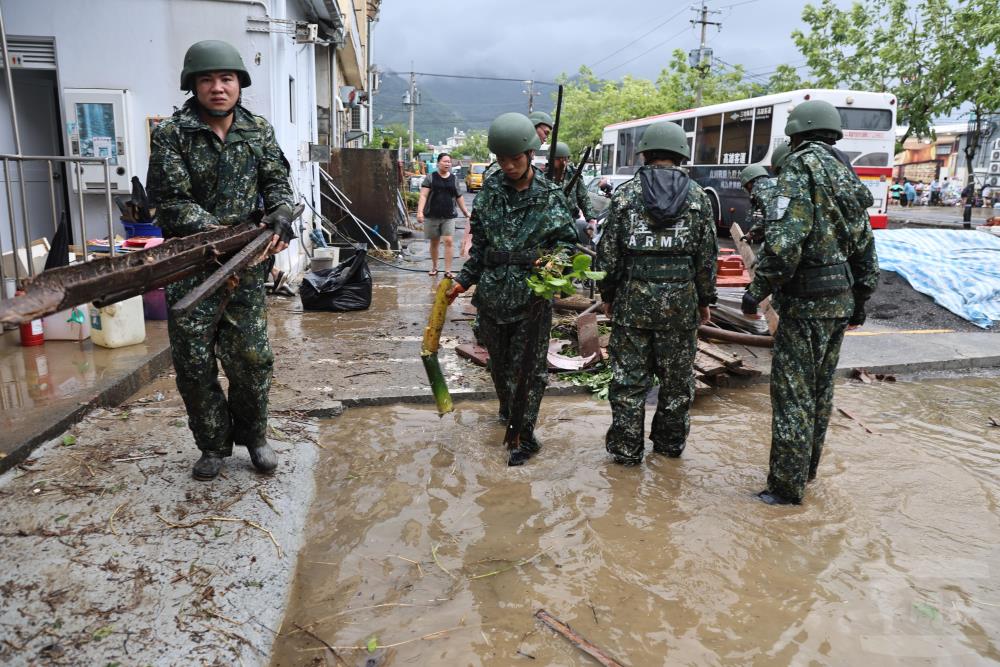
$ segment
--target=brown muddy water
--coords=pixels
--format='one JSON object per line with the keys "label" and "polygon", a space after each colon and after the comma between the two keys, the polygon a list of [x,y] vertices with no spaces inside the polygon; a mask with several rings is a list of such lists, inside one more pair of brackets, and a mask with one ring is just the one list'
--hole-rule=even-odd
{"label": "brown muddy water", "polygon": [[[352,410],[325,425],[309,533],[282,633],[275,646],[274,665],[370,664],[387,665],[596,665],[532,616],[542,607],[626,665],[978,665],[1000,663],[1000,429],[989,426],[990,415],[1000,420],[997,377],[874,385],[840,384],[835,401],[876,433],[835,412],[819,476],[800,507],[768,507],[754,499],[766,477],[769,412],[766,387],[726,391],[696,402],[688,450],[680,461],[649,454],[643,466],[624,469],[608,461],[602,446],[610,415],[608,405],[583,397],[545,399],[539,432],[545,446],[539,457],[520,469],[505,468],[495,402],[459,403],[455,413],[440,418],[431,407],[403,405]],[[299,625],[337,648],[341,664]]]}

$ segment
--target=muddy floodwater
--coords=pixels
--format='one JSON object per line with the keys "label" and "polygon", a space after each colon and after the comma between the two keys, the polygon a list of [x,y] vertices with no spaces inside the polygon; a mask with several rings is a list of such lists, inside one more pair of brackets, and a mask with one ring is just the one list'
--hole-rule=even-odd
{"label": "muddy floodwater", "polygon": [[[545,399],[538,431],[545,448],[524,468],[505,467],[495,401],[459,403],[454,413],[440,418],[430,405],[353,409],[324,426],[315,500],[282,635],[277,641],[273,665],[371,664],[380,665],[587,665],[596,663],[533,618],[543,608],[626,665],[975,665],[1000,663],[1000,433],[989,418],[1000,420],[1000,379],[988,377],[875,384],[841,383],[835,401],[855,418],[834,412],[819,479],[810,485],[804,506],[766,507],[753,496],[765,485],[770,416],[766,387],[726,391],[696,402],[688,449],[679,461],[652,454],[637,468],[621,468],[607,460],[602,438],[610,419],[609,405],[585,397]],[[337,649],[341,663],[301,626]]]}

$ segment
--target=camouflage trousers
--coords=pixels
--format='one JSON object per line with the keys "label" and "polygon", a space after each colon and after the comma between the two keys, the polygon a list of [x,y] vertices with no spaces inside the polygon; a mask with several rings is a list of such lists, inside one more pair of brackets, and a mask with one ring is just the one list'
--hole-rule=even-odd
{"label": "camouflage trousers", "polygon": [[534,371],[529,378],[529,382],[522,429],[520,434],[522,442],[530,447],[538,444],[533,432],[548,379],[547,361],[548,335],[551,329],[552,317],[551,305],[545,304],[539,324],[537,340],[530,347],[527,339],[528,319],[504,324],[499,323],[480,310],[477,317],[477,338],[490,354],[489,370],[499,401],[499,413],[502,420],[510,419],[519,372],[522,367],[532,367]]}
{"label": "camouflage trousers", "polygon": [[[193,311],[181,318],[169,317],[168,328],[177,386],[186,408],[192,433],[200,450],[217,452],[229,457],[234,443],[243,446],[252,445],[266,439],[268,395],[272,378],[273,356],[267,334],[267,319],[264,283],[271,263],[265,262],[245,271],[237,288],[228,299],[221,314],[219,309],[229,292],[225,289],[200,303]],[[175,303],[207,277],[207,272],[189,277],[168,286],[166,294],[169,304]],[[229,382],[228,399],[223,391],[218,378],[218,358]]]}
{"label": "camouflage trousers", "polygon": [[614,325],[608,347],[611,361],[612,379],[609,390],[609,400],[612,410],[612,424],[606,435],[606,447],[608,452],[629,462],[641,462],[644,452],[643,436],[646,398],[656,376],[660,385],[650,436],[656,452],[677,456],[683,451],[689,431],[689,409],[694,397],[693,363],[696,350],[697,329],[684,328],[656,330]]}
{"label": "camouflage trousers", "polygon": [[822,452],[833,401],[834,377],[847,324],[846,319],[804,319],[782,318],[776,333],[772,364],[770,391],[772,407],[772,432],[768,489],[794,501],[801,501],[807,481],[815,477]]}

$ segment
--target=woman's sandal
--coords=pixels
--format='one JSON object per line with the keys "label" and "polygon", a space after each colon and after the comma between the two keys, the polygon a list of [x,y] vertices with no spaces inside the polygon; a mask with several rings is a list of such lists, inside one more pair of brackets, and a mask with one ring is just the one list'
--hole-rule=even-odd
{"label": "woman's sandal", "polygon": [[428,275],[431,276],[435,276],[438,274],[438,270],[436,269],[431,269],[433,270],[428,271]]}
{"label": "woman's sandal", "polygon": [[444,277],[448,279],[453,279],[454,277],[453,273],[449,271],[447,272],[445,272]]}

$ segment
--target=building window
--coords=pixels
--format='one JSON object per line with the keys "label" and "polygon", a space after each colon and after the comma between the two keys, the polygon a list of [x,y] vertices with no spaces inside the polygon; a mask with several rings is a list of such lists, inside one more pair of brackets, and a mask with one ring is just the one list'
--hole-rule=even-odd
{"label": "building window", "polygon": [[361,108],[360,106],[356,106],[350,109],[351,119],[351,130],[362,130]]}
{"label": "building window", "polygon": [[294,124],[296,121],[295,114],[296,104],[295,79],[290,76],[289,79],[289,85],[288,89],[289,95],[289,121]]}

